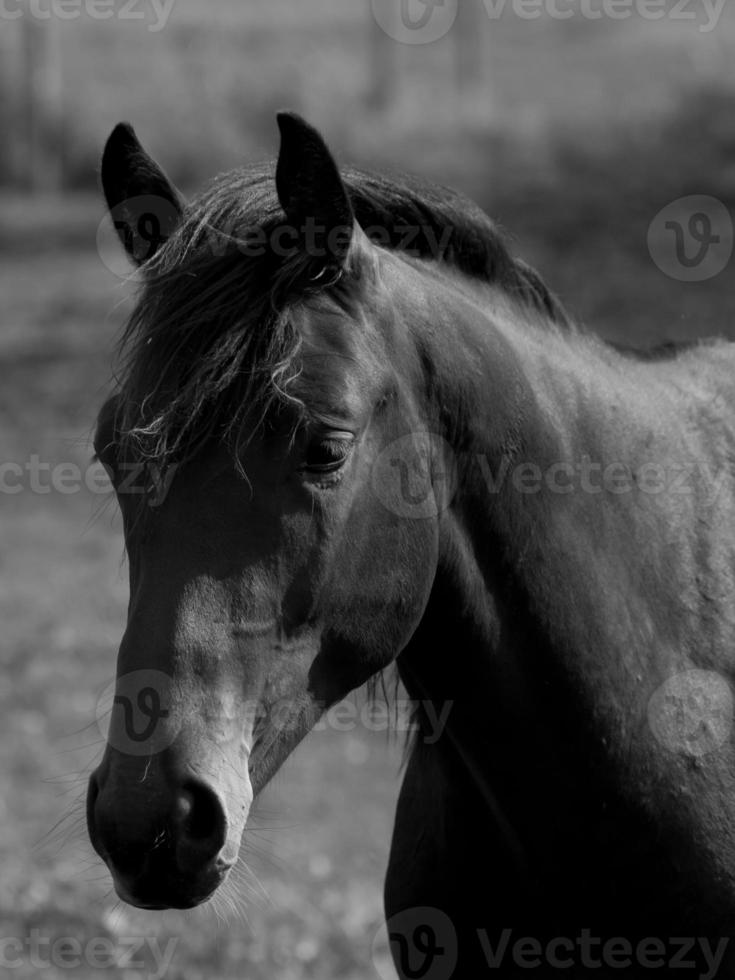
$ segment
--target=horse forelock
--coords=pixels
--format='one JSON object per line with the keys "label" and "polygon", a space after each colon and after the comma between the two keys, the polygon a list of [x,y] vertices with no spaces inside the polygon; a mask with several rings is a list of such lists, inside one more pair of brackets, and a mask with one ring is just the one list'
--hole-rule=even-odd
{"label": "horse forelock", "polygon": [[[271,246],[273,236],[285,220],[276,195],[272,164],[242,169],[219,177],[186,208],[180,227],[143,269],[142,289],[121,341],[116,428],[121,445],[133,456],[164,463],[189,459],[213,438],[229,440],[236,450],[274,406],[289,403],[302,415],[307,407],[292,391],[291,382],[298,374],[301,339],[289,316],[290,306],[315,292],[331,289],[349,293],[350,282],[306,282],[300,252],[278,257]],[[510,253],[493,221],[472,202],[455,192],[407,177],[386,177],[348,168],[342,173],[359,224],[377,245],[425,259],[432,259],[473,278],[497,285],[515,299],[563,327],[569,323],[565,312],[534,271]]]}

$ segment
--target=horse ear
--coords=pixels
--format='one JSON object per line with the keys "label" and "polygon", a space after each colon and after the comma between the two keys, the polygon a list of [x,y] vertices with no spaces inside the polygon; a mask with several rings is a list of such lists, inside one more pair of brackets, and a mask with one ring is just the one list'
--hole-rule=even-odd
{"label": "horse ear", "polygon": [[[309,251],[313,250],[323,267],[345,267],[355,229],[355,218],[348,194],[335,161],[321,135],[296,113],[282,112],[276,115],[282,139],[276,172],[276,186],[279,199],[289,224]],[[310,227],[314,234],[313,241],[309,233]]]}
{"label": "horse ear", "polygon": [[171,235],[180,222],[183,208],[179,195],[162,170],[143,149],[130,123],[120,123],[113,130],[106,143],[101,164],[101,176],[102,186],[115,228],[127,253],[137,266],[150,259]]}

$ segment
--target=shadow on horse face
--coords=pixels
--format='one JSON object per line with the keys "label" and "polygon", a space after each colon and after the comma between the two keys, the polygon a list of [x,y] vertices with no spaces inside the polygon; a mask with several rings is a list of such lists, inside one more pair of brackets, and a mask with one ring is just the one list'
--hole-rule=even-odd
{"label": "shadow on horse face", "polygon": [[[433,541],[429,525],[418,521],[412,538],[386,516],[364,477],[368,447],[356,445],[339,485],[318,488],[300,471],[299,448],[278,455],[272,446],[252,445],[243,460],[249,483],[225,463],[213,480],[208,459],[179,471],[163,504],[136,522],[135,504],[121,496],[131,573],[131,598],[128,624],[119,652],[117,685],[105,757],[90,781],[89,823],[93,844],[112,870],[119,895],[131,903],[149,907],[190,906],[208,898],[235,861],[251,801],[323,711],[388,663],[405,641],[423,607],[431,573]],[[412,552],[417,566],[405,564],[405,591],[394,589],[400,566]]]}
{"label": "shadow on horse face", "polygon": [[[423,496],[432,495],[417,405],[394,397],[397,376],[391,364],[391,313],[363,275],[359,321],[348,322],[347,305],[322,294],[293,305],[290,314],[301,338],[300,373],[294,391],[311,412],[307,421],[285,408],[271,413],[236,455],[217,440],[175,469],[156,499],[135,493],[127,484],[119,450],[119,395],[110,400],[100,416],[95,447],[113,476],[123,516],[130,569],[130,601],[127,628],[120,648],[106,753],[90,780],[87,821],[93,846],[110,867],[118,894],[129,903],[148,908],[193,907],[212,895],[236,860],[252,801],[290,752],[328,708],[392,661],[408,640],[425,609],[437,560],[437,521],[392,505],[373,477],[381,463],[428,479]],[[287,205],[290,199],[282,175],[280,192]],[[303,140],[316,139],[301,122]],[[385,464],[386,447],[397,447]]]}

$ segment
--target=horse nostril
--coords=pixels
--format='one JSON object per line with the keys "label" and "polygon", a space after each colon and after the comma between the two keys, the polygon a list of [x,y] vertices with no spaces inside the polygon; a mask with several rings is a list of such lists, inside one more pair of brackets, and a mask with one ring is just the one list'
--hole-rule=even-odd
{"label": "horse nostril", "polygon": [[226,837],[226,818],[224,809],[214,791],[204,784],[192,781],[185,786],[174,801],[173,821],[181,836],[193,844],[206,845],[208,850],[213,854],[217,853],[224,845]]}

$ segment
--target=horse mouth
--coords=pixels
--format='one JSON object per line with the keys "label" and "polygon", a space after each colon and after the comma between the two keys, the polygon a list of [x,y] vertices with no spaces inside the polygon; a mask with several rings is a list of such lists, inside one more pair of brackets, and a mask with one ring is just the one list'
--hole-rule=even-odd
{"label": "horse mouth", "polygon": [[180,910],[191,910],[203,904],[213,896],[214,890],[206,895],[189,899],[179,896],[162,897],[151,900],[139,898],[129,893],[119,885],[115,885],[115,889],[119,898],[127,904],[143,910],[158,911],[175,909]]}
{"label": "horse mouth", "polygon": [[164,848],[150,852],[138,867],[118,868],[103,854],[103,858],[111,873],[115,890],[119,898],[131,906],[148,910],[181,909],[192,909],[207,902],[225,881],[234,862],[225,860],[222,856],[201,864],[181,865],[172,849]]}
{"label": "horse mouth", "polygon": [[192,909],[205,903],[211,898],[226,878],[229,868],[214,868],[198,876],[196,882],[185,880],[177,875],[162,876],[153,871],[147,872],[131,880],[126,877],[113,873],[113,883],[118,897],[129,905],[145,910]]}

